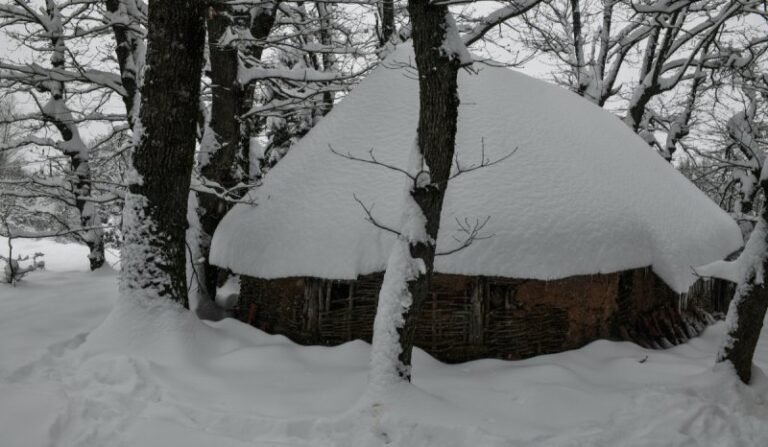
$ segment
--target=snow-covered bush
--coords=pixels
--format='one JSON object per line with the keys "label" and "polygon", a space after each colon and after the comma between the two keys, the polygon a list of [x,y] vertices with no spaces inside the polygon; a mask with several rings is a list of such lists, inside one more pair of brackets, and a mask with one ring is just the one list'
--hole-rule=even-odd
{"label": "snow-covered bush", "polygon": [[[21,280],[27,274],[36,270],[41,270],[45,268],[45,262],[40,258],[44,257],[43,253],[37,252],[30,259],[29,255],[23,257],[20,255],[15,259],[0,255],[0,261],[3,267],[1,281],[10,284],[14,284]],[[24,264],[27,260],[32,262]]]}

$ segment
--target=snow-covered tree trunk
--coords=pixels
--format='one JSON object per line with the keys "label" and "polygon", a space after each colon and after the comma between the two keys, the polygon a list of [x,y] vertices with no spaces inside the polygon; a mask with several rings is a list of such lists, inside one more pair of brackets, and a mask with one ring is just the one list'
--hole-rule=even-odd
{"label": "snow-covered tree trunk", "polygon": [[384,387],[411,379],[411,358],[416,324],[420,310],[429,292],[434,263],[436,241],[445,191],[448,183],[455,147],[459,100],[457,88],[457,76],[460,66],[471,63],[471,58],[459,36],[452,16],[446,6],[432,4],[429,0],[410,0],[408,6],[413,30],[412,35],[419,77],[420,103],[417,140],[412,153],[399,237],[390,255],[380,295],[374,326],[370,380],[372,387]]}
{"label": "snow-covered tree trunk", "polygon": [[657,25],[653,27],[647,40],[640,71],[640,82],[635,87],[628,105],[628,109],[624,121],[633,131],[637,132],[641,131],[641,124],[644,120],[647,105],[653,97],[659,93],[658,81],[663,60],[657,53],[657,49],[660,45],[659,53],[663,53],[671,43],[670,34],[669,30],[665,33],[661,45],[659,42],[661,35],[661,26]]}
{"label": "snow-covered tree trunk", "polygon": [[[746,383],[750,383],[752,372],[752,362],[768,306],[768,287],[765,276],[768,266],[768,207],[764,207],[757,225],[751,234],[744,250],[736,262],[739,263],[737,288],[729,307],[726,322],[727,333],[717,358],[717,362],[730,362],[734,367],[740,379]],[[768,180],[764,180],[760,183],[764,194],[768,193]]]}
{"label": "snow-covered tree trunk", "polygon": [[704,80],[704,76],[699,76],[693,80],[682,111],[676,115],[670,124],[665,143],[662,149],[661,154],[668,162],[672,162],[673,157],[681,140],[689,134],[689,125],[696,103],[698,94]]}
{"label": "snow-covered tree trunk", "polygon": [[[235,34],[234,14],[248,16],[253,21],[250,29],[252,38],[264,39],[268,36],[275,18],[272,4],[255,7],[230,6],[220,4],[209,8],[207,14],[209,58],[212,97],[210,125],[205,129],[198,160],[201,174],[205,180],[229,190],[239,184],[248,182],[249,162],[249,145],[252,127],[240,118],[253,105],[252,90],[238,82],[239,55],[238,44],[230,41]],[[209,262],[210,242],[218,225],[229,208],[228,202],[215,194],[198,193],[200,230],[199,251],[202,262],[196,269],[199,281],[204,286],[198,299],[199,312],[214,311],[212,304],[215,299],[220,270]],[[252,56],[258,58],[263,50],[263,45],[256,44],[248,50]]]}
{"label": "snow-covered tree trunk", "polygon": [[[763,204],[756,225],[749,236],[744,249],[735,261],[719,261],[696,269],[698,274],[719,278],[736,283],[736,291],[730,303],[726,319],[726,335],[717,357],[717,362],[728,362],[732,364],[740,379],[746,383],[750,383],[752,372],[752,361],[768,307],[768,283],[766,283],[766,273],[768,269],[768,205]],[[729,132],[733,138],[746,146],[746,151],[752,154],[750,160],[756,168],[757,175],[750,176],[755,186],[750,194],[753,199],[761,191],[764,199],[768,197],[768,171],[765,166],[765,153],[752,140],[750,116],[754,117],[750,110],[754,105],[753,101],[744,113],[737,114],[729,120]],[[750,199],[749,206],[753,205]]]}
{"label": "snow-covered tree trunk", "polygon": [[[316,3],[320,27],[318,34],[319,41],[324,47],[329,48],[333,46],[332,32],[333,28],[333,11],[332,6],[323,1]],[[322,96],[322,104],[320,112],[323,116],[331,111],[333,107],[335,95],[333,91],[325,91]],[[322,70],[326,72],[331,72],[334,68],[334,58],[331,52],[326,51],[321,54]]]}
{"label": "snow-covered tree trunk", "polygon": [[[212,101],[209,127],[205,127],[198,159],[201,174],[204,179],[227,188],[235,186],[241,179],[236,176],[243,171],[238,167],[238,163],[249,158],[241,153],[240,116],[242,112],[240,107],[243,88],[237,83],[238,63],[238,53],[237,46],[223,40],[233,24],[230,9],[220,4],[209,8],[207,15],[207,31],[209,54]],[[214,302],[216,292],[218,269],[209,263],[208,256],[212,235],[228,208],[221,198],[213,194],[197,193],[198,215],[200,226],[199,244],[200,262],[196,268],[198,283],[202,286],[198,298],[198,312],[202,312]]]}
{"label": "snow-covered tree trunk", "polygon": [[115,51],[120,72],[121,84],[125,92],[122,98],[126,111],[126,115],[129,126],[132,130],[138,120],[140,101],[140,88],[146,54],[145,36],[142,30],[142,20],[146,6],[141,0],[106,0],[105,5],[110,15],[107,16],[111,23],[116,45]]}
{"label": "snow-covered tree trunk", "polygon": [[[95,270],[104,265],[104,243],[101,230],[95,229],[98,225],[98,217],[93,203],[90,199],[92,187],[89,149],[81,137],[78,126],[75,122],[73,115],[66,103],[66,93],[64,81],[50,80],[44,87],[50,94],[50,100],[40,109],[45,120],[55,125],[63,140],[61,147],[65,155],[69,157],[73,176],[72,189],[82,228],[90,228],[81,232],[80,236],[89,248],[88,258],[91,270]],[[58,6],[54,0],[46,0],[46,18],[45,27],[50,37],[52,46],[51,65],[54,70],[63,70],[66,58],[66,47],[64,38],[63,19]]]}
{"label": "snow-covered tree trunk", "polygon": [[[250,16],[249,31],[251,37],[257,40],[253,43],[244,45],[240,49],[243,55],[255,61],[260,61],[266,46],[265,41],[271,33],[276,22],[280,2],[274,1],[266,1],[248,9],[248,15]],[[251,140],[261,132],[263,127],[263,116],[252,114],[245,118],[241,118],[240,144],[245,154],[247,154],[251,145]],[[244,112],[251,110],[256,103],[256,88],[258,81],[253,79],[242,83],[243,93],[240,98],[240,109]],[[245,67],[242,61],[239,68],[241,74]],[[243,173],[248,174],[248,169]]]}
{"label": "snow-covered tree trunk", "polygon": [[185,232],[187,225],[187,202],[194,158],[196,129],[205,32],[202,1],[196,0],[167,0],[149,3],[148,26],[147,67],[141,93],[140,122],[134,127],[134,137],[137,143],[133,159],[134,174],[125,200],[124,215],[124,244],[122,252],[121,293],[124,297],[166,298],[188,306],[185,254]]}
{"label": "snow-covered tree trunk", "polygon": [[755,199],[760,189],[760,173],[765,161],[765,155],[759,146],[759,141],[757,129],[758,125],[756,115],[759,98],[753,86],[745,84],[743,88],[744,93],[748,100],[747,107],[743,111],[736,113],[728,120],[726,128],[732,146],[736,148],[743,155],[745,160],[741,167],[734,175],[739,185],[738,200],[735,204],[734,212],[745,236],[752,231],[753,221],[749,218],[753,212]]}

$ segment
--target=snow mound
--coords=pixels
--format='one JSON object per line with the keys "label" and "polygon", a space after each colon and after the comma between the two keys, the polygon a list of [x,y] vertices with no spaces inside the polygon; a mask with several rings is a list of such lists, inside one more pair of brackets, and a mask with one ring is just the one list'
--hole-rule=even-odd
{"label": "snow mound", "polygon": [[[461,104],[457,140],[457,162],[464,169],[515,154],[496,164],[459,175],[448,186],[438,242],[438,253],[452,250],[465,238],[459,224],[471,226],[490,218],[479,236],[490,236],[461,251],[437,258],[435,270],[445,273],[529,278],[546,280],[649,266],[676,291],[685,292],[695,279],[690,268],[723,258],[741,246],[742,238],[734,221],[647,145],[616,117],[565,90],[505,68],[476,64],[477,74],[461,72],[459,78]],[[406,169],[409,151],[415,139],[418,113],[418,87],[411,46],[402,45],[288,153],[253,196],[259,206],[238,205],[225,217],[214,237],[211,255],[214,263],[243,274],[266,278],[302,276],[348,279],[384,269],[394,236],[368,222],[360,200],[379,223],[394,228],[399,221],[405,177],[397,170],[345,158],[333,151]]]}

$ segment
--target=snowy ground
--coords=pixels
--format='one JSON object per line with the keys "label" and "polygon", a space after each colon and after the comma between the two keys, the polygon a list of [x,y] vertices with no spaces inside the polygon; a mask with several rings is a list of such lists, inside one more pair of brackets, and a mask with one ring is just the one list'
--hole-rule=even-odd
{"label": "snowy ground", "polygon": [[[318,446],[548,446],[768,446],[768,380],[760,373],[753,387],[742,387],[727,371],[711,368],[722,328],[720,324],[684,346],[665,351],[649,351],[628,343],[597,342],[579,350],[517,362],[487,360],[458,365],[443,365],[418,351],[414,368],[415,387],[401,389],[389,399],[375,404],[360,398],[365,387],[369,345],[356,341],[336,348],[300,347],[279,336],[270,336],[229,319],[211,326],[162,307],[140,319],[130,306],[120,306],[107,318],[117,297],[115,272],[87,273],[83,250],[78,247],[38,243],[47,254],[49,271],[33,273],[15,288],[0,284],[0,447],[81,446],[223,446]],[[768,334],[764,333],[758,356],[759,367],[768,369]]]}

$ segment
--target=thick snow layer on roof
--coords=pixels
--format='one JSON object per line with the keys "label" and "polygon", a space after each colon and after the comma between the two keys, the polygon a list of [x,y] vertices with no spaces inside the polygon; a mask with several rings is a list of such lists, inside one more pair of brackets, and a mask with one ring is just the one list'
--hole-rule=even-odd
{"label": "thick snow layer on roof", "polygon": [[[649,266],[677,292],[684,292],[695,279],[691,268],[722,258],[740,247],[742,238],[735,222],[613,115],[563,89],[507,69],[475,64],[478,74],[460,72],[460,106],[457,142],[458,163],[466,169],[485,158],[494,161],[517,149],[513,156],[495,165],[465,173],[449,182],[438,240],[438,252],[451,250],[464,239],[457,222],[489,220],[480,235],[493,237],[476,241],[466,249],[436,259],[437,272],[542,279],[554,279],[582,274],[605,273]],[[253,194],[258,206],[237,205],[223,220],[213,239],[212,261],[239,273],[265,278],[301,276],[347,279],[384,269],[394,235],[372,225],[353,195],[370,208],[376,220],[395,229],[399,223],[405,176],[394,170],[344,158],[330,150],[369,159],[369,150],[381,162],[405,168],[416,134],[418,111],[418,87],[411,46],[401,46],[292,149],[268,175],[263,186]]]}

